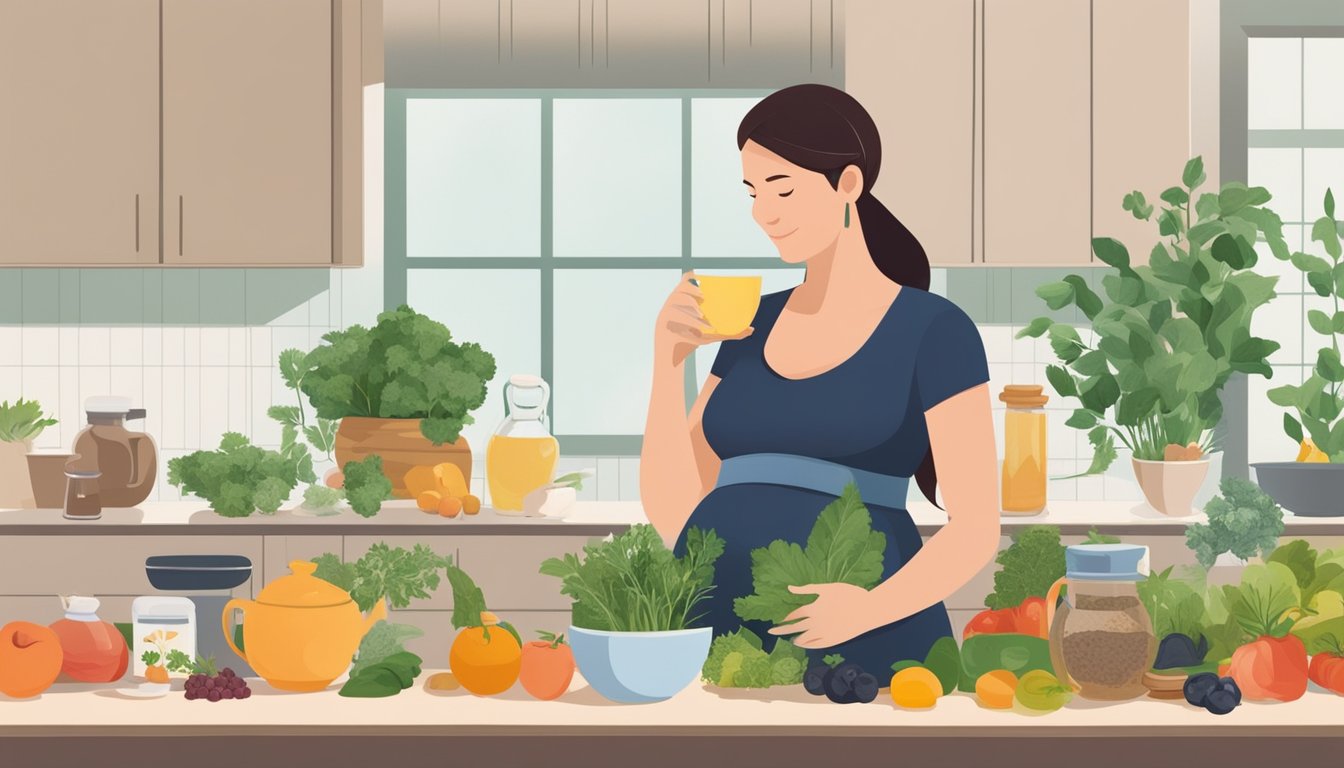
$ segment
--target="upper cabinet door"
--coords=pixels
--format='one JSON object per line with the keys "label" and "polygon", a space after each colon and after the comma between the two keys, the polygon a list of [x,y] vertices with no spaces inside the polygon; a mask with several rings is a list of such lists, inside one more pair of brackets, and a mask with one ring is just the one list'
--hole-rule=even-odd
{"label": "upper cabinet door", "polygon": [[333,260],[333,21],[331,0],[229,0],[163,0],[163,117],[164,261],[171,264],[272,265],[330,264]]}
{"label": "upper cabinet door", "polygon": [[844,26],[845,89],[868,110],[880,131],[883,161],[873,193],[913,232],[935,265],[966,265],[972,262],[972,180],[974,109],[974,0],[949,0],[934,3],[923,0],[849,0],[845,7]]}
{"label": "upper cabinet door", "polygon": [[[1127,246],[1132,263],[1146,263],[1152,248],[1160,240],[1155,221],[1139,221],[1121,207],[1124,196],[1135,189],[1143,192],[1148,201],[1160,210],[1159,194],[1164,190],[1180,183],[1181,173],[1190,153],[1189,8],[1186,0],[1094,0],[1093,15],[1093,135],[1094,157],[1093,194],[1094,236],[1115,238]],[[1134,41],[1142,40],[1142,55],[1135,55]]]}
{"label": "upper cabinet door", "polygon": [[1049,265],[1082,264],[1089,262],[1091,226],[1091,156],[1090,3],[1077,0],[983,0],[984,210],[984,262],[1005,265]]}
{"label": "upper cabinet door", "polygon": [[158,0],[4,0],[0,5],[0,110],[5,116],[0,119],[0,264],[72,265],[143,264],[159,262],[158,231],[158,67]]}

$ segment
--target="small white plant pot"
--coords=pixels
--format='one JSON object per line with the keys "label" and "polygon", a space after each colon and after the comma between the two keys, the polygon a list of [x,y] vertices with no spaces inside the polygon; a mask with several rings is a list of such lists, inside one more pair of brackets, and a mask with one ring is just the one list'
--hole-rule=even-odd
{"label": "small white plant pot", "polygon": [[1188,517],[1195,513],[1193,502],[1200,490],[1209,471],[1210,462],[1208,458],[1191,461],[1148,461],[1150,460],[1131,459],[1137,481],[1149,505],[1162,514],[1174,517]]}

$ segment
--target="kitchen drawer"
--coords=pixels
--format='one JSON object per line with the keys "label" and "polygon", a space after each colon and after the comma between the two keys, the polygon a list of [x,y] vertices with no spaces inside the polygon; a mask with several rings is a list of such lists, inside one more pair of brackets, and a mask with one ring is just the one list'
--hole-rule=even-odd
{"label": "kitchen drawer", "polygon": [[496,536],[465,539],[460,543],[461,565],[483,590],[487,605],[497,613],[512,610],[568,610],[572,604],[571,598],[561,594],[561,580],[540,574],[539,569],[544,560],[569,553],[580,554],[590,537],[545,535],[541,536]]}
{"label": "kitchen drawer", "polygon": [[[384,543],[391,547],[399,547],[409,550],[418,544],[424,544],[439,555],[450,557],[454,563],[461,563],[459,550],[462,546],[463,537],[445,535],[428,537],[390,536],[344,536],[344,558],[346,562],[355,562],[363,556],[371,546],[377,543]],[[440,571],[440,583],[436,590],[432,592],[429,598],[414,600],[404,608],[414,611],[443,610],[447,611],[452,609],[453,603],[451,586]],[[474,578],[478,578],[474,572],[468,571]],[[490,592],[486,591],[487,601],[490,597]]]}
{"label": "kitchen drawer", "polygon": [[290,573],[289,562],[296,560],[311,560],[325,553],[331,553],[342,557],[343,538],[339,536],[266,536],[263,540],[263,551],[262,570],[254,573],[254,581],[258,583],[257,592],[266,584]]}
{"label": "kitchen drawer", "polygon": [[63,535],[8,537],[0,538],[0,596],[43,596],[93,594],[129,595],[163,594],[149,584],[144,567],[145,559],[152,555],[192,554],[229,554],[247,556],[255,566],[253,578],[233,591],[236,596],[252,598],[263,562],[261,537],[205,535],[191,536],[128,536]]}
{"label": "kitchen drawer", "polygon": [[[395,623],[411,624],[425,631],[424,635],[406,642],[406,648],[423,659],[426,667],[448,668],[449,649],[457,631],[451,625],[451,611],[404,610],[392,612],[390,620]],[[514,610],[501,615],[501,619],[510,622],[518,631],[524,643],[538,638],[537,631],[544,630],[558,633],[567,632],[570,621],[570,611],[528,611]]]}

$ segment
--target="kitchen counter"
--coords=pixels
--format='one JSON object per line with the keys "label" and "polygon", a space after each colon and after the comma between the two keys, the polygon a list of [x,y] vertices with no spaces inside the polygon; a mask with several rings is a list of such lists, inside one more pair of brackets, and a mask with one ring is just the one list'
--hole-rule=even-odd
{"label": "kitchen counter", "polygon": [[[564,520],[501,514],[486,506],[479,515],[447,519],[420,512],[409,499],[386,502],[376,516],[367,519],[348,511],[333,516],[317,517],[284,510],[273,516],[256,514],[246,518],[225,518],[216,514],[197,501],[149,502],[132,509],[104,509],[102,519],[91,521],[66,520],[59,509],[0,510],[0,535],[46,535],[78,532],[82,533],[151,535],[211,533],[229,535],[439,535],[456,532],[472,535],[524,534],[531,535],[606,535],[648,520],[637,501],[578,501]],[[1065,535],[1084,535],[1092,528],[1115,535],[1183,535],[1188,525],[1207,520],[1201,512],[1185,518],[1164,516],[1141,502],[1117,501],[1057,501],[1041,514],[1028,516],[1002,515],[1001,524],[1007,534],[1035,524],[1057,525]],[[1329,518],[1302,517],[1285,512],[1285,536],[1344,536],[1344,516]],[[921,535],[929,536],[947,523],[947,514],[922,499],[908,506]]]}
{"label": "kitchen counter", "polygon": [[[462,692],[429,692],[423,688],[429,669],[410,690],[388,699],[345,699],[333,687],[317,694],[284,694],[256,680],[250,700],[213,703],[185,700],[178,691],[162,699],[137,700],[88,686],[58,685],[33,701],[0,700],[0,750],[10,765],[73,765],[100,754],[145,755],[188,749],[192,764],[362,765],[392,759],[397,766],[468,764],[626,766],[636,759],[641,766],[736,765],[817,765],[844,755],[846,764],[891,764],[897,754],[905,765],[1054,765],[1074,762],[1091,766],[1164,764],[1252,765],[1292,754],[1295,764],[1333,765],[1344,743],[1344,697],[1314,691],[1286,705],[1247,703],[1222,718],[1180,703],[1145,699],[1113,704],[1076,700],[1058,712],[1040,715],[982,709],[969,694],[952,694],[927,711],[900,710],[883,695],[872,705],[835,705],[796,688],[770,691],[720,691],[695,684],[669,701],[639,706],[608,703],[577,678],[566,695],[554,702],[534,702],[518,686],[497,698],[478,698]],[[210,743],[226,747],[217,763]]]}

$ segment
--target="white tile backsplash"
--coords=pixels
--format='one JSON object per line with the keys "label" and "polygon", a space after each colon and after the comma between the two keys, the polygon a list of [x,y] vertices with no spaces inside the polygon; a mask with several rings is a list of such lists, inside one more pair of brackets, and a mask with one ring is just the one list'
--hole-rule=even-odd
{"label": "white tile backsplash", "polygon": [[60,363],[59,345],[60,331],[56,326],[27,326],[22,328],[10,327],[11,333],[5,333],[6,349],[9,342],[14,344],[14,360],[20,359],[19,353],[21,348],[21,358],[23,366],[54,366]]}
{"label": "white tile backsplash", "polygon": [[199,365],[204,366],[226,366],[230,364],[229,357],[229,329],[221,327],[205,327],[207,328],[191,329],[199,334]]}
{"label": "white tile backsplash", "polygon": [[142,328],[138,326],[117,326],[109,329],[109,350],[110,364],[118,366],[139,366],[145,363],[143,351],[144,343]]}
{"label": "white tile backsplash", "polygon": [[111,364],[111,329],[106,327],[90,327],[86,326],[79,329],[78,345],[79,363],[82,366],[106,366]]}

